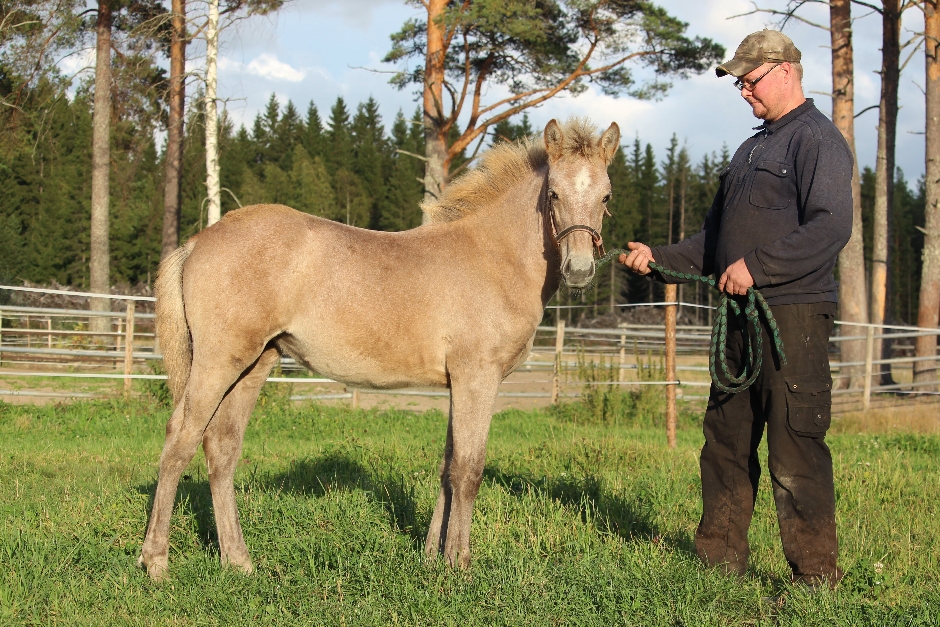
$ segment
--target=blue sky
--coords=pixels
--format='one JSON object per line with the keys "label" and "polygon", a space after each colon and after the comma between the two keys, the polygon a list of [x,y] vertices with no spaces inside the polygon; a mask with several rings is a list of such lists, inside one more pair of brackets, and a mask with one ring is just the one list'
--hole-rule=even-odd
{"label": "blue sky", "polygon": [[[234,121],[249,126],[274,92],[283,105],[290,98],[302,113],[313,99],[325,120],[336,97],[342,95],[351,107],[371,96],[377,100],[387,127],[399,108],[410,114],[417,104],[413,91],[398,91],[388,84],[390,67],[380,62],[390,47],[389,35],[398,30],[407,18],[421,16],[420,10],[400,0],[295,0],[275,15],[242,20],[223,32],[218,91]],[[584,114],[605,127],[612,120],[619,124],[626,144],[636,136],[652,144],[660,158],[673,133],[687,146],[694,161],[726,144],[732,150],[751,133],[757,123],[727,76],[720,80],[711,72],[676,83],[665,98],[656,102],[613,98],[592,90],[577,97],[560,97],[528,112],[535,128],[541,128],[550,118]],[[741,38],[772,23],[773,17],[764,14],[728,19],[732,15],[749,12],[755,7],[749,0],[660,0],[660,4],[689,25],[688,34],[710,37],[727,47],[729,59]],[[923,51],[917,51],[902,75],[898,135],[897,163],[912,184],[923,172],[924,103],[919,85],[923,85]],[[864,15],[857,6],[852,8],[855,16],[856,112],[879,102],[880,15]],[[801,23],[785,28],[803,53],[805,90],[823,112],[829,113],[831,84],[829,33]],[[856,119],[857,147],[860,165],[874,166],[877,110],[871,110]],[[922,14],[914,8],[905,15],[903,40],[922,29]],[[828,23],[828,7],[812,6],[804,15],[819,23]],[[786,0],[759,0],[761,6],[783,9]],[[203,61],[194,57],[188,68],[197,72]],[[492,99],[504,92],[497,85],[488,94]],[[197,44],[190,48],[198,56]]]}

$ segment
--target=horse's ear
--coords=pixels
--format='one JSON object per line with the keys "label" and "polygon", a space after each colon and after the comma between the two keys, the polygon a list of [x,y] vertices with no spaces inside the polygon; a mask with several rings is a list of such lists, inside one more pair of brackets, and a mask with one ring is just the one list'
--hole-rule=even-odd
{"label": "horse's ear", "polygon": [[608,166],[610,164],[619,147],[620,133],[619,127],[614,121],[607,130],[603,134],[599,140],[599,148]]}
{"label": "horse's ear", "polygon": [[564,136],[561,127],[554,118],[546,126],[544,132],[544,140],[550,162],[556,161],[563,155],[564,141]]}

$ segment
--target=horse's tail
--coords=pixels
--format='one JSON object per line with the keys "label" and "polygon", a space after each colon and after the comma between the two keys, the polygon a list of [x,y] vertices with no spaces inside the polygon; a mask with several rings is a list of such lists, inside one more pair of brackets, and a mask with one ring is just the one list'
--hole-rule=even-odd
{"label": "horse's tail", "polygon": [[190,375],[192,360],[192,349],[190,332],[186,319],[183,297],[182,282],[183,267],[196,242],[196,238],[191,238],[187,243],[177,249],[160,263],[155,287],[156,301],[156,330],[162,352],[164,365],[168,378],[168,385],[172,394],[174,407],[179,403]]}

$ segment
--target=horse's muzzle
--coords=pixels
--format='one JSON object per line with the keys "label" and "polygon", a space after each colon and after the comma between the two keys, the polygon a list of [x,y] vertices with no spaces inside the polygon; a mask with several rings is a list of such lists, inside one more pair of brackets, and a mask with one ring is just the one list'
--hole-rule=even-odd
{"label": "horse's muzzle", "polygon": [[595,273],[595,264],[593,256],[571,255],[566,260],[562,267],[562,275],[567,287],[576,289],[583,288],[590,284],[594,277]]}

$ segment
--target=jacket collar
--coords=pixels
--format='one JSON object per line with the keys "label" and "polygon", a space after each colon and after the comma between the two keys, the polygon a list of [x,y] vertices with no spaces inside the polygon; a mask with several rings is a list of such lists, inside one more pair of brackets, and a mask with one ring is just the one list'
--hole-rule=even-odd
{"label": "jacket collar", "polygon": [[757,130],[763,131],[769,134],[776,131],[801,115],[810,109],[814,107],[814,102],[812,98],[806,98],[805,102],[778,119],[772,122],[765,122],[759,126],[753,128]]}

